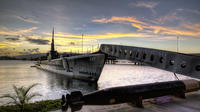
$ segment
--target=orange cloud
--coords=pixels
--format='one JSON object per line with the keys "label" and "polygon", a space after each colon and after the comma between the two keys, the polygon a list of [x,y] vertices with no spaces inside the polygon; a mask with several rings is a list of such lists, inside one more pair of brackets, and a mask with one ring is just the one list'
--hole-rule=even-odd
{"label": "orange cloud", "polygon": [[92,22],[103,23],[107,23],[109,21],[105,18],[100,18],[102,19],[96,19],[92,20]]}
{"label": "orange cloud", "polygon": [[31,32],[36,29],[39,29],[36,27],[32,27],[27,29],[22,29],[15,31],[10,30],[6,28],[4,28],[0,29],[0,34],[5,35],[17,35],[26,33]]}
{"label": "orange cloud", "polygon": [[141,33],[105,33],[107,34],[93,35],[89,35],[85,37],[90,38],[95,38],[100,39],[98,38],[102,39],[113,38],[128,37],[146,37],[146,35]]}
{"label": "orange cloud", "polygon": [[200,32],[194,31],[183,30],[177,29],[170,27],[157,26],[153,25],[154,26],[145,26],[145,28],[150,29],[152,29],[155,34],[159,34],[158,33],[162,34],[177,35],[192,36],[200,36]]}
{"label": "orange cloud", "polygon": [[[59,37],[69,37],[78,38],[82,38],[82,35],[76,35],[62,32],[57,32],[53,35]],[[51,36],[52,34],[53,33],[49,33],[45,32],[43,34]]]}
{"label": "orange cloud", "polygon": [[[60,52],[71,52],[82,53],[82,35],[75,35],[71,34],[63,33],[59,32],[58,35],[56,32],[55,35],[54,43],[55,41],[55,46],[59,46],[58,47],[54,48]],[[99,44],[97,40],[92,38],[86,38],[84,35],[83,44],[83,48],[84,46],[83,50],[84,54],[86,52],[93,52],[98,51],[98,44]],[[43,33],[50,36],[43,37],[41,36],[30,36],[27,38],[38,39],[43,39],[51,41],[52,37],[51,38],[51,33]],[[63,37],[68,36],[70,35],[70,37],[79,37],[77,38],[65,38]],[[47,52],[46,50],[45,52]],[[68,35],[65,35],[66,34]]]}
{"label": "orange cloud", "polygon": [[[92,35],[88,34],[90,35],[84,35],[83,38],[86,39],[91,39],[89,40],[94,39],[108,39],[113,38],[128,37],[147,37],[147,35],[142,33],[106,33],[104,34],[100,34]],[[63,37],[67,37],[65,38],[70,37],[74,37],[78,39],[81,39],[82,37],[82,35],[77,35],[65,33],[59,32],[54,34],[56,35],[54,36]],[[42,33],[50,36],[51,36],[51,33]]]}
{"label": "orange cloud", "polygon": [[143,31],[143,26],[139,24],[132,24],[132,26],[138,28],[140,32],[142,29]]}
{"label": "orange cloud", "polygon": [[134,23],[145,24],[147,24],[143,22],[138,20],[134,17],[118,17],[114,16],[109,19],[104,18],[98,19],[91,20],[93,21],[91,22],[104,23],[117,22],[129,22]]}
{"label": "orange cloud", "polygon": [[200,32],[200,24],[187,24],[183,23],[185,24],[180,25],[189,30],[196,31]]}
{"label": "orange cloud", "polygon": [[19,30],[16,32],[20,33],[24,33],[33,32],[31,31],[39,28],[37,27],[31,27],[31,28]]}
{"label": "orange cloud", "polygon": [[6,41],[0,43],[0,48],[11,47],[16,47],[20,45],[20,43],[12,42],[4,42]]}
{"label": "orange cloud", "polygon": [[[181,28],[178,29],[176,28],[164,26],[155,25],[149,24],[145,22],[135,19],[137,18],[131,17],[110,17],[112,18],[108,19],[105,18],[92,20],[92,22],[104,23],[115,22],[126,24],[130,24],[134,27],[135,27],[139,29],[138,31],[147,33],[154,34],[162,34],[175,35],[192,36],[200,36],[200,24],[189,25],[185,24],[183,26],[188,29],[190,30],[184,30]],[[134,35],[133,37],[135,37]]]}
{"label": "orange cloud", "polygon": [[[55,41],[55,45],[68,46],[70,45],[71,47],[72,43],[74,43],[73,46],[80,46],[78,45],[82,44],[82,38],[65,38],[57,36],[55,36],[55,40],[53,41]],[[49,40],[51,42],[52,37],[50,36],[45,36],[47,37],[41,36],[28,36],[28,38],[33,39],[38,39]],[[83,42],[86,44],[93,44],[98,43],[97,40],[93,39],[85,38],[84,36]]]}
{"label": "orange cloud", "polygon": [[6,46],[4,44],[0,44],[0,48],[4,48]]}

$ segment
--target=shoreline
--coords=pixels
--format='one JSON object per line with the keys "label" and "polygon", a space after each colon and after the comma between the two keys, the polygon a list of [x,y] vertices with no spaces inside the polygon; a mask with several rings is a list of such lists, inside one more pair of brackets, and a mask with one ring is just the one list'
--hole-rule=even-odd
{"label": "shoreline", "polygon": [[[52,111],[56,110],[61,109],[61,99],[57,99],[53,100],[47,100],[37,101],[33,103],[25,104],[24,111],[25,112],[36,112],[40,111],[43,112]],[[1,105],[0,108],[0,112],[20,112],[20,108],[16,105]]]}

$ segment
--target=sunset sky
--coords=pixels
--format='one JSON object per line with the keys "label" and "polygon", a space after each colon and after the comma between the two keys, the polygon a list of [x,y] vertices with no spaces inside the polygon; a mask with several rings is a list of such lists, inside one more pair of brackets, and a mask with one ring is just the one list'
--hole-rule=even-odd
{"label": "sunset sky", "polygon": [[45,53],[50,50],[51,36],[53,26],[55,29],[55,47],[58,52],[81,52],[82,48],[82,35],[83,33],[84,52],[93,50],[93,51],[97,50],[99,44],[113,44],[133,46],[152,48],[165,50],[176,51],[177,49],[177,36],[179,39],[178,43],[179,48],[178,52],[189,53],[200,53],[200,0],[0,0],[0,56],[7,55],[9,56],[20,55],[35,53]]}

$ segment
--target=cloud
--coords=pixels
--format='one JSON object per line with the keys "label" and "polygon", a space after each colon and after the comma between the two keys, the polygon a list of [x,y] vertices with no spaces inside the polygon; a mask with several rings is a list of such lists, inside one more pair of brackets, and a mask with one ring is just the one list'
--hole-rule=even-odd
{"label": "cloud", "polygon": [[17,51],[18,55],[27,55],[36,53],[40,53],[40,49],[38,48],[35,48],[31,49],[25,49],[22,51]]}
{"label": "cloud", "polygon": [[0,34],[2,35],[6,35],[11,36],[9,35],[13,36],[17,36],[25,33],[33,32],[32,31],[39,28],[37,27],[33,27],[26,29],[25,29],[11,30],[5,27],[1,27],[0,30]]}
{"label": "cloud", "polygon": [[27,38],[26,40],[31,43],[37,44],[40,45],[48,45],[49,44],[49,40],[39,39]]}
{"label": "cloud", "polygon": [[31,31],[39,28],[37,27],[31,27],[31,28],[19,30],[16,32],[20,33],[24,33],[33,32]]}
{"label": "cloud", "polygon": [[5,46],[5,45],[0,43],[0,48],[4,48]]}
{"label": "cloud", "polygon": [[[84,35],[83,37],[85,41],[86,38],[89,42],[90,41],[94,39],[108,39],[113,38],[128,37],[146,37],[147,35],[140,33],[105,33],[103,34],[98,34],[90,35],[92,34]],[[67,37],[73,37],[78,38],[74,40],[81,41],[82,39],[82,35],[68,34],[69,33],[59,32],[57,33],[56,33],[53,35],[60,37],[66,37],[67,40]],[[49,35],[50,37],[51,33],[44,33],[42,34]]]}
{"label": "cloud", "polygon": [[75,42],[70,42],[69,45],[75,45]]}
{"label": "cloud", "polygon": [[138,28],[138,31],[144,30],[143,29],[142,25],[138,24],[136,24],[132,23],[132,26]]}
{"label": "cloud", "polygon": [[[12,30],[9,29],[5,27],[1,26],[0,29],[0,35],[2,35],[6,37],[5,39],[13,42],[6,42],[8,43],[2,42],[0,42],[1,46],[0,44],[0,48],[7,47],[15,47],[19,45],[20,45],[20,43],[16,41],[20,40],[19,37],[24,36],[24,34],[28,33],[29,32],[33,32],[31,31],[37,29],[37,27],[33,27],[26,29]],[[17,37],[18,38],[13,38],[13,37]],[[30,39],[29,41],[31,41]],[[33,39],[32,41],[34,41]]]}
{"label": "cloud", "polygon": [[[195,28],[190,27],[190,29],[192,30],[185,30],[181,27],[177,28],[172,27],[164,26],[149,24],[149,23],[138,20],[136,18],[132,17],[113,17],[116,18],[118,19],[113,19],[113,18],[112,16],[109,20],[109,17],[107,20],[106,18],[100,19],[91,20],[94,22],[107,23],[111,22],[111,23],[116,21],[120,24],[129,24],[133,26],[134,27],[140,29],[137,31],[142,32],[153,34],[161,34],[176,35],[193,36],[199,37],[200,35],[200,31],[198,30],[193,29]],[[197,29],[200,29],[198,28],[200,24],[196,24]],[[189,28],[189,26],[186,27],[186,24],[185,27],[187,28]],[[110,36],[114,36],[112,35],[107,35]],[[134,35],[136,34],[134,34],[133,37],[135,37]],[[117,36],[116,34],[115,36]],[[138,37],[140,37],[139,35]],[[101,21],[98,21],[99,20]]]}
{"label": "cloud", "polygon": [[[55,37],[54,42],[55,42],[55,46],[63,46],[70,45],[71,41],[72,42],[76,44],[81,42],[82,41],[81,37],[83,36],[79,35],[74,35],[75,36],[80,36],[78,37],[66,37],[66,36],[70,36],[67,34],[68,33],[60,33],[59,31],[59,34],[55,33]],[[40,39],[38,40],[48,40],[50,42],[52,38],[51,35],[53,34],[49,33],[43,33],[44,35],[48,35],[46,36],[40,36],[36,35],[28,36],[28,38],[36,40]],[[85,42],[90,40],[94,40],[92,39],[90,39],[84,38],[83,42],[84,41]],[[69,34],[72,36],[74,36],[71,34]],[[66,35],[64,34],[66,34],[68,35],[64,36]]]}
{"label": "cloud", "polygon": [[[152,39],[149,41],[160,41],[173,40],[177,41],[177,37],[179,36],[163,36],[155,35],[152,37],[148,37]],[[178,40],[180,41],[181,40],[189,40],[186,38],[179,38]]]}
{"label": "cloud", "polygon": [[133,2],[129,3],[129,6],[134,7],[136,7],[147,8],[151,10],[153,14],[156,14],[156,11],[153,9],[160,3],[158,2],[154,2],[150,1],[146,2],[138,1],[140,2],[135,2],[137,3]]}
{"label": "cloud", "polygon": [[34,52],[39,53],[39,48],[35,48],[33,49],[28,49],[29,52],[32,53]]}
{"label": "cloud", "polygon": [[159,3],[157,2],[141,2],[133,3],[133,1],[130,5],[138,7],[142,7],[152,9],[156,7]]}
{"label": "cloud", "polygon": [[188,24],[184,23],[182,24],[181,25],[181,26],[189,30],[194,31],[200,32],[200,24],[198,24],[186,23]]}
{"label": "cloud", "polygon": [[104,39],[113,38],[128,37],[146,37],[147,35],[140,33],[104,33],[106,34],[92,35],[87,35],[86,38],[91,38]]}
{"label": "cloud", "polygon": [[180,8],[175,10],[182,12],[186,12],[195,14],[200,15],[200,10],[190,9],[186,9]]}
{"label": "cloud", "polygon": [[162,34],[176,35],[191,36],[198,36],[196,37],[200,36],[200,32],[198,31],[193,31],[195,30],[191,31],[187,30],[177,29],[170,27],[156,26],[151,26],[149,27],[153,29],[155,33],[160,32]]}
{"label": "cloud", "polygon": [[19,16],[14,16],[17,18],[23,21],[36,24],[39,24],[40,22],[33,19],[34,18],[29,17]]}
{"label": "cloud", "polygon": [[22,45],[19,43],[14,42],[10,42],[2,41],[4,42],[0,42],[0,48],[4,48],[13,47],[11,48],[16,47]]}
{"label": "cloud", "polygon": [[8,37],[10,38],[5,38],[6,40],[13,41],[17,41],[21,39],[17,38],[12,38]]}
{"label": "cloud", "polygon": [[185,20],[183,18],[178,16],[177,13],[178,12],[173,12],[168,14],[164,16],[161,16],[161,17],[154,19],[156,20],[152,20],[153,23],[159,24],[163,24],[167,22],[172,22],[176,20],[183,21]]}
{"label": "cloud", "polygon": [[92,22],[102,23],[106,23],[110,22],[106,19],[108,18],[103,18],[99,19],[93,19]]}
{"label": "cloud", "polygon": [[124,17],[118,17],[114,16],[109,19],[105,18],[96,19],[93,19],[92,22],[101,23],[109,23],[118,22],[119,23],[128,22],[142,24],[146,24],[143,22],[138,20],[134,17],[128,17],[130,16]]}
{"label": "cloud", "polygon": [[[77,35],[68,33],[60,32],[56,32],[54,35],[54,36],[63,37],[76,38],[82,38],[82,35]],[[48,32],[43,32],[44,36],[45,35],[51,36],[53,34]]]}
{"label": "cloud", "polygon": [[152,25],[147,25],[149,26],[144,26],[146,30],[147,28],[149,33],[150,32],[156,34],[164,34],[173,35],[178,36],[176,35],[189,36],[194,36],[199,37],[200,36],[200,32],[198,31],[199,32],[195,31],[191,31],[180,29],[175,28],[171,27],[162,26]]}

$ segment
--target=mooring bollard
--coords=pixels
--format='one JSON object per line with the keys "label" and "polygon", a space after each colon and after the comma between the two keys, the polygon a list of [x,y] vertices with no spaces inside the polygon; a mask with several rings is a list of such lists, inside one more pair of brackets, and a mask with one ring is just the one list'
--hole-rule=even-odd
{"label": "mooring bollard", "polygon": [[[145,84],[137,85],[126,86],[109,88],[89,93],[84,95],[79,91],[71,92],[70,96],[69,94],[66,95],[66,99],[62,97],[62,102],[66,102],[71,108],[72,111],[77,111],[81,109],[83,105],[107,105],[124,103],[129,102],[135,102],[137,107],[143,107],[142,100],[145,99],[153,98],[168,95],[174,95],[183,98],[185,98],[185,93],[199,90],[200,88],[200,82],[192,79],[190,80],[182,80],[163,82]],[[67,105],[63,105],[63,109],[68,108],[68,106]]]}

